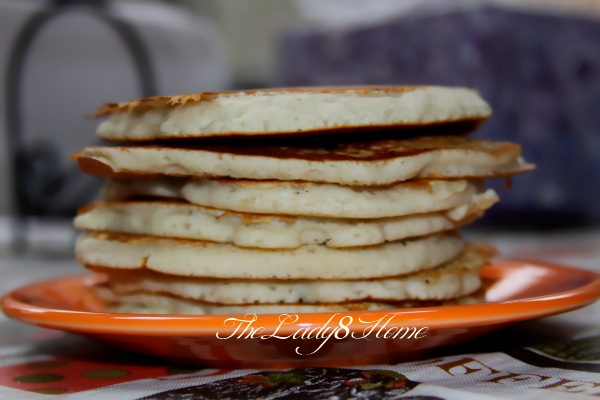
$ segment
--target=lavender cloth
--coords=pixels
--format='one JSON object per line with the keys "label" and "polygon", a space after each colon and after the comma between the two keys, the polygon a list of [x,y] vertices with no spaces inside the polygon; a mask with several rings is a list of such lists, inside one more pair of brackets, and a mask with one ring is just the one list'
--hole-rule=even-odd
{"label": "lavender cloth", "polygon": [[435,15],[403,16],[382,25],[334,34],[311,32],[289,32],[283,39],[280,51],[282,85],[383,84],[428,84],[461,85],[477,88],[493,107],[494,115],[477,135],[493,139],[518,141],[523,146],[526,159],[537,164],[537,171],[513,178],[513,191],[503,191],[501,182],[491,182],[498,189],[503,200],[493,211],[488,221],[518,215],[521,225],[524,217],[533,226],[549,226],[587,224],[600,224],[600,76],[600,21],[573,17],[533,14],[486,7]]}

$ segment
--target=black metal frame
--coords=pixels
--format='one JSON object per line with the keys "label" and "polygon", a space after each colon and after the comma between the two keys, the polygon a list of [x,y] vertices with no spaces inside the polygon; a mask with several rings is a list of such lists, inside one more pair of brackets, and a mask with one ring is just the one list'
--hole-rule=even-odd
{"label": "black metal frame", "polygon": [[[141,94],[144,98],[156,94],[156,80],[149,53],[135,28],[128,22],[111,14],[107,1],[97,0],[53,0],[46,9],[33,13],[26,21],[19,32],[9,54],[7,71],[5,77],[5,94],[7,146],[12,170],[12,187],[17,216],[21,218],[31,214],[30,203],[24,187],[28,180],[18,172],[31,161],[31,152],[23,142],[22,123],[22,95],[21,90],[24,66],[32,44],[37,36],[45,26],[58,16],[74,10],[85,10],[103,21],[115,31],[126,46],[138,72]],[[40,146],[32,152],[38,155],[40,150],[47,152],[52,151],[44,146]],[[50,189],[58,189],[57,185],[49,184]]]}

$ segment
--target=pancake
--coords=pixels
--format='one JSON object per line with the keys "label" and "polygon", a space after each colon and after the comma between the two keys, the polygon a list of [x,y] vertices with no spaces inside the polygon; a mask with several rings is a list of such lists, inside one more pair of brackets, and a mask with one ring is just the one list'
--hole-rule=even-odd
{"label": "pancake", "polygon": [[210,145],[178,147],[170,146],[97,146],[87,147],[74,156],[82,172],[92,175],[114,179],[154,177],[162,175],[182,177],[207,178],[226,177],[240,179],[324,182],[353,186],[372,186],[392,184],[410,179],[425,178],[474,178],[504,176],[531,170],[533,167],[522,160],[520,146],[513,143],[470,138],[463,136],[421,136],[408,139],[385,139],[366,142],[338,142],[334,144],[325,144],[293,146],[271,145]]}
{"label": "pancake", "polygon": [[108,287],[97,287],[93,296],[99,297],[107,303],[106,310],[115,313],[158,314],[177,314],[181,315],[190,314],[194,315],[213,314],[231,315],[236,314],[246,315],[251,313],[262,314],[300,313],[323,312],[366,311],[375,310],[390,310],[398,308],[399,304],[391,303],[364,302],[327,304],[264,304],[242,305],[227,305],[209,304],[162,294],[150,293],[143,293],[120,295],[113,293]]}
{"label": "pancake", "polygon": [[381,87],[308,88],[199,93],[175,96],[163,96],[134,100],[118,104],[110,103],[100,108],[97,117],[111,116],[99,125],[97,132],[99,137],[109,140],[126,141],[242,135],[262,136],[275,135],[304,135],[309,132],[352,131],[372,127],[394,129],[460,121],[484,121],[491,113],[490,107],[475,91],[464,88],[433,86],[409,87],[393,86]]}
{"label": "pancake", "polygon": [[364,220],[252,214],[227,211],[175,201],[135,201],[97,202],[89,205],[80,211],[74,222],[76,227],[83,230],[104,231],[229,243],[242,247],[267,248],[294,248],[311,244],[320,244],[330,247],[347,247],[372,245],[451,230],[455,230],[481,216],[498,198],[491,196],[480,196],[479,201],[462,211],[458,209],[434,213],[411,215],[403,217]]}
{"label": "pancake", "polygon": [[138,270],[128,271],[109,269],[101,270],[108,276],[108,287],[118,295],[142,293],[159,293],[209,303],[236,305],[283,303],[329,303],[365,301],[436,300],[450,299],[473,293],[482,285],[478,272],[487,261],[489,251],[479,249],[475,246],[469,246],[461,255],[440,267],[403,276],[379,279],[357,280],[292,280],[284,281],[262,280],[249,281],[245,280],[199,279],[171,276],[149,271]]}
{"label": "pancake", "polygon": [[372,311],[381,310],[396,310],[405,308],[424,307],[437,307],[442,306],[480,303],[483,296],[470,295],[454,299],[438,301],[372,302],[374,301],[359,302],[312,304],[264,304],[242,305],[223,305],[209,304],[162,294],[146,293],[123,295],[117,295],[107,288],[99,287],[94,295],[103,298],[104,302],[108,303],[106,307],[107,311],[117,313],[156,314],[180,314],[205,315],[218,314],[224,315],[273,314],[286,314],[332,312]]}
{"label": "pancake", "polygon": [[449,210],[457,207],[477,209],[479,204],[492,203],[498,199],[493,189],[481,193],[480,182],[459,180],[453,181],[432,180],[428,181],[412,181],[388,187],[376,188],[349,187],[323,183],[231,180],[170,179],[108,181],[103,193],[104,199],[114,201],[146,196],[185,200],[194,204],[226,210],[241,212],[271,215],[275,214],[284,215],[362,219],[396,217],[424,213]]}
{"label": "pancake", "polygon": [[89,298],[99,295],[113,312],[188,314],[219,314],[340,312],[468,303],[484,298],[479,271],[493,253],[488,247],[466,243],[456,230],[479,217],[499,199],[493,189],[484,190],[483,178],[506,177],[535,168],[523,160],[519,144],[473,138],[468,135],[492,114],[488,104],[472,89],[435,86],[405,87],[356,87],[279,89],[162,96],[103,105],[95,117],[106,118],[97,129],[98,136],[117,145],[87,147],[73,156],[82,172],[107,179],[101,200],[81,210],[74,224],[84,231],[77,240],[75,251],[78,261],[90,270],[105,274],[108,280],[91,289]]}
{"label": "pancake", "polygon": [[263,279],[356,279],[385,277],[411,273],[436,267],[456,257],[464,250],[465,242],[455,234],[442,234],[409,240],[359,248],[334,249],[318,245],[303,246],[296,249],[281,249],[275,250],[243,248],[229,244],[106,233],[83,233],[77,240],[75,252],[80,263],[90,268],[145,269],[172,275],[212,278]]}

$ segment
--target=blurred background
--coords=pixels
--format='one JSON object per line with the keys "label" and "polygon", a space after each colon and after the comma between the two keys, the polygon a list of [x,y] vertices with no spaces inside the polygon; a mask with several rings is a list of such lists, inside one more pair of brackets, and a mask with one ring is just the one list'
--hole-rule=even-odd
{"label": "blurred background", "polygon": [[33,245],[47,254],[71,254],[74,233],[70,222],[77,208],[95,198],[101,182],[81,175],[68,156],[82,147],[96,142],[94,133],[97,121],[86,119],[102,103],[152,95],[279,86],[358,84],[429,84],[462,85],[478,89],[494,109],[494,115],[476,136],[517,141],[522,144],[526,159],[538,165],[536,172],[514,177],[511,190],[505,190],[502,182],[491,182],[503,199],[474,230],[543,231],[592,229],[600,223],[600,0],[435,0],[181,0],[177,1],[91,0],[0,0],[0,246],[5,252]]}

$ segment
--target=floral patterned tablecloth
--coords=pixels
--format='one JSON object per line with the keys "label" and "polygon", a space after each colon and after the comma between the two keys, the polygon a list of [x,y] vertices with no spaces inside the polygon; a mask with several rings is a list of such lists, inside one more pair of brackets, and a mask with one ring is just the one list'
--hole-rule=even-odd
{"label": "floral patterned tablecloth", "polygon": [[[118,351],[88,339],[71,334],[29,326],[6,319],[0,319],[0,399],[90,399],[115,400],[138,399],[241,399],[256,398],[279,399],[311,398],[364,399],[374,398],[431,399],[577,399],[600,398],[600,302],[591,306],[561,315],[516,324],[462,345],[441,349],[422,359],[390,365],[366,365],[361,367],[331,368],[312,367],[273,371],[261,370],[226,370],[183,366],[149,356]],[[575,266],[600,272],[600,231],[552,234],[489,235],[469,234],[491,241],[501,250],[503,257],[543,260]],[[34,261],[26,269],[15,260],[1,260],[0,274],[18,277],[0,285],[2,292],[29,278],[70,273],[78,268],[73,262],[49,262],[54,265],[50,270],[46,261]]]}

